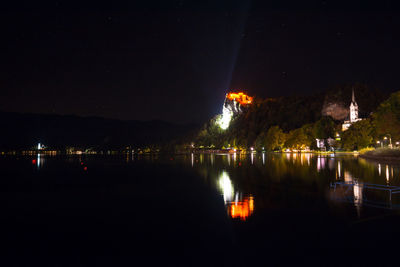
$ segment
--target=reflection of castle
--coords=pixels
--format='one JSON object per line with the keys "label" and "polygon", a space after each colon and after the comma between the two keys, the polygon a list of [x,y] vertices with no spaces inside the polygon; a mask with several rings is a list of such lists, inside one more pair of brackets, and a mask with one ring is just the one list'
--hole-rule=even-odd
{"label": "reflection of castle", "polygon": [[230,202],[228,205],[228,212],[232,219],[233,218],[238,218],[241,220],[245,220],[253,213],[254,207],[254,198],[251,196],[247,197],[245,197],[242,201],[238,201]]}
{"label": "reflection of castle", "polygon": [[352,91],[352,101],[350,105],[350,120],[344,121],[344,123],[342,125],[342,131],[346,131],[352,124],[358,121],[362,120],[362,119],[358,117],[358,106],[355,100],[354,89]]}
{"label": "reflection of castle", "polygon": [[225,204],[227,208],[228,213],[231,218],[237,218],[244,221],[253,213],[254,209],[254,197],[250,195],[250,196],[246,197],[242,197],[242,194],[238,192],[235,193],[234,190],[233,185],[227,172],[223,171],[220,176],[218,182],[219,188],[223,196]]}

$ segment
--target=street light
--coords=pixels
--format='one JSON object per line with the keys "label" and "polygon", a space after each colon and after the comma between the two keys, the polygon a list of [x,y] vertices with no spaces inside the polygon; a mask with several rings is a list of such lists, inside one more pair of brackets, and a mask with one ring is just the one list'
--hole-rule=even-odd
{"label": "street light", "polygon": [[382,149],[383,147],[383,142],[379,141],[377,141],[378,146],[380,143],[381,145]]}
{"label": "street light", "polygon": [[392,148],[392,146],[391,135],[390,134],[386,134],[385,138],[384,136],[384,139],[387,140],[387,138],[386,136],[388,136],[389,136],[389,147]]}

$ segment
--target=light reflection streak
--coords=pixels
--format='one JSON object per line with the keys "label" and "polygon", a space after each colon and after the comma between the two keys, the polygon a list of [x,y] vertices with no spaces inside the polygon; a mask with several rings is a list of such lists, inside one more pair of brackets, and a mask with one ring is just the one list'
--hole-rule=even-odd
{"label": "light reflection streak", "polygon": [[225,170],[223,171],[222,171],[221,175],[220,175],[218,184],[221,191],[222,192],[225,203],[227,203],[227,201],[232,201],[234,192],[233,186],[229,176],[227,172]]}
{"label": "light reflection streak", "polygon": [[265,165],[265,152],[263,152],[262,155],[262,164]]}
{"label": "light reflection streak", "polygon": [[251,153],[251,163],[253,166],[254,162],[254,153]]}
{"label": "light reflection streak", "polygon": [[194,164],[194,155],[195,154],[191,153],[191,165],[193,168]]}
{"label": "light reflection streak", "polygon": [[353,187],[354,200],[354,204],[357,210],[358,217],[360,217],[360,209],[362,204],[363,198],[363,185],[356,182],[354,186]]}
{"label": "light reflection streak", "polygon": [[37,156],[37,167],[39,170],[41,163],[41,157],[39,153]]}
{"label": "light reflection streak", "polygon": [[353,201],[354,205],[356,208],[358,217],[360,217],[360,210],[362,205],[363,199],[363,184],[360,184],[357,180],[353,179],[353,178],[350,172],[346,171],[344,171],[344,179],[346,183],[350,183],[350,184],[354,183],[353,190]]}
{"label": "light reflection streak", "polygon": [[388,184],[389,182],[389,177],[390,179],[389,172],[389,167],[390,166],[386,165],[386,179]]}
{"label": "light reflection streak", "polygon": [[325,159],[324,157],[318,156],[317,161],[317,170],[318,172],[325,168]]}
{"label": "light reflection streak", "polygon": [[380,177],[381,175],[381,164],[378,164],[378,171]]}

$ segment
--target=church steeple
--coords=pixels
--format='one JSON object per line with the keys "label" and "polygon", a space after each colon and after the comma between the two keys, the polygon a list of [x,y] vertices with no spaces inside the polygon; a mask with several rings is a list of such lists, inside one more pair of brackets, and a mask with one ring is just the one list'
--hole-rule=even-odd
{"label": "church steeple", "polygon": [[352,124],[358,121],[362,120],[362,119],[358,117],[358,105],[355,100],[355,97],[354,88],[352,88],[352,100],[350,106],[350,120],[344,121],[344,123],[342,125],[342,131],[346,131]]}
{"label": "church steeple", "polygon": [[352,89],[352,101],[350,105],[350,122],[352,123],[358,121],[358,106],[356,102],[355,103],[355,98],[354,89]]}

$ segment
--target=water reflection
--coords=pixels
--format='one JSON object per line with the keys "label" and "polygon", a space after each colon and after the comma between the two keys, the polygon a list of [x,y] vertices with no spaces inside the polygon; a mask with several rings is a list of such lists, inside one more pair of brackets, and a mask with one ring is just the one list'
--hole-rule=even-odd
{"label": "water reflection", "polygon": [[[216,185],[223,196],[226,208],[230,217],[243,221],[260,213],[267,211],[270,206],[283,209],[293,201],[298,205],[317,205],[318,199],[310,200],[317,196],[321,196],[329,201],[333,201],[337,204],[354,209],[353,215],[357,218],[365,216],[365,205],[370,206],[374,199],[371,197],[369,184],[375,184],[385,186],[400,186],[399,167],[391,165],[383,165],[367,161],[352,155],[337,155],[333,154],[317,155],[309,153],[279,153],[243,154],[223,154],[203,155],[209,158],[202,164],[195,164],[195,168],[199,170],[205,176],[207,181],[213,181],[212,184]],[[336,191],[332,193],[329,186],[334,182],[343,182],[352,186],[339,190],[336,186]],[[382,193],[377,194],[381,199],[383,204],[390,198]],[[341,203],[337,200],[344,200],[351,205]],[[257,204],[257,213],[253,208]],[[388,203],[393,207],[394,202]],[[314,197],[308,197],[309,193]],[[255,200],[254,195],[258,196]],[[400,193],[398,197],[400,202]]]}
{"label": "water reflection", "polygon": [[253,213],[254,209],[254,198],[252,195],[244,197],[242,195],[239,191],[235,192],[233,184],[227,172],[224,169],[219,176],[218,185],[221,193],[222,193],[226,208],[230,217],[234,219],[239,219],[245,221]]}
{"label": "water reflection", "polygon": [[226,171],[222,171],[222,172],[219,178],[218,185],[219,183],[219,188],[223,196],[225,203],[225,205],[228,201],[232,201],[234,192],[232,183],[228,174]]}
{"label": "water reflection", "polygon": [[44,157],[41,156],[41,154],[37,154],[36,163],[37,168],[38,170],[42,168],[45,160]]}
{"label": "water reflection", "polygon": [[228,213],[231,217],[232,218],[237,218],[244,221],[253,213],[254,209],[254,198],[251,196],[247,197],[246,197],[241,201],[235,201],[229,204],[228,209]]}
{"label": "water reflection", "polygon": [[386,165],[386,180],[388,185],[389,183],[389,178],[390,180],[389,173],[389,167],[390,166]]}

